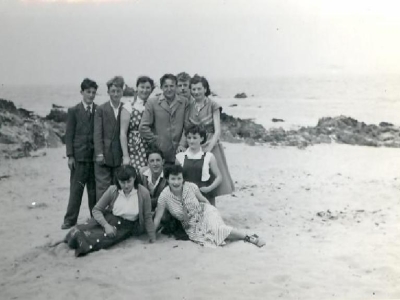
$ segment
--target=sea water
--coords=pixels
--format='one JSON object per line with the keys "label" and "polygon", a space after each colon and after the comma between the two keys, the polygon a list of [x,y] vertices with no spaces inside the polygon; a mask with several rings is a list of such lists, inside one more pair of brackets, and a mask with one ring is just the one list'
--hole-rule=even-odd
{"label": "sea water", "polygon": [[[211,89],[217,95],[212,98],[220,104],[225,112],[240,118],[251,118],[268,128],[273,127],[293,128],[300,126],[315,126],[320,117],[347,115],[364,122],[377,124],[382,121],[399,124],[400,104],[400,75],[362,76],[358,75],[346,76],[332,75],[328,76],[281,77],[269,78],[210,80]],[[69,107],[77,103],[81,100],[79,81],[76,85],[42,85],[4,84],[0,85],[0,98],[11,100],[19,107],[34,111],[43,116],[48,114],[52,104]],[[100,84],[95,101],[101,104],[109,99],[105,84]],[[248,98],[242,99],[234,98],[235,94],[245,92]],[[276,123],[272,122],[272,118],[283,119],[284,122]]]}

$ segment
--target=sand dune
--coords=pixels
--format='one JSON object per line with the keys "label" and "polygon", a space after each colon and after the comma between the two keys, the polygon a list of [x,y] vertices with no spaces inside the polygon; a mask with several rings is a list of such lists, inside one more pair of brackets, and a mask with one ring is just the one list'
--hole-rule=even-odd
{"label": "sand dune", "polygon": [[[296,148],[273,148],[265,146],[248,147],[242,144],[224,144],[232,175],[236,182],[237,190],[234,195],[218,198],[217,205],[228,224],[262,235],[268,244],[261,249],[243,242],[230,243],[217,249],[205,248],[188,241],[178,241],[159,234],[157,244],[147,244],[145,235],[139,239],[130,239],[115,247],[78,258],[63,244],[51,249],[45,245],[62,238],[67,233],[59,229],[66,209],[69,186],[69,174],[63,148],[47,150],[47,156],[1,161],[0,176],[11,176],[0,180],[2,215],[0,254],[0,299],[319,299],[387,299],[400,298],[400,234],[399,217],[400,159],[399,150],[341,145],[319,145],[300,150]],[[85,195],[79,220],[84,222],[89,215]]]}

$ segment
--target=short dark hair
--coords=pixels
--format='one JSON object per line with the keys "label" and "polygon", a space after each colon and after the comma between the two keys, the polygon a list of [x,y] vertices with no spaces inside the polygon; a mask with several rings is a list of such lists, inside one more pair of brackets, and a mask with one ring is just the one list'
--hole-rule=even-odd
{"label": "short dark hair", "polygon": [[189,74],[185,72],[182,72],[176,75],[178,83],[179,81],[183,82],[190,81],[191,79],[190,75]]}
{"label": "short dark hair", "polygon": [[140,76],[139,78],[138,76],[136,83],[136,87],[140,86],[138,85],[142,83],[148,83],[146,82],[150,83],[152,91],[154,88],[154,80],[147,76]]}
{"label": "short dark hair", "polygon": [[115,76],[106,83],[108,90],[109,90],[112,85],[116,86],[117,87],[124,88],[125,84],[124,78],[121,76]]}
{"label": "short dark hair", "polygon": [[170,175],[177,175],[182,174],[183,176],[183,169],[181,165],[171,165],[167,167],[166,167],[164,171],[165,178],[168,180]]}
{"label": "short dark hair", "polygon": [[201,143],[205,143],[207,139],[207,132],[204,126],[201,125],[191,124],[189,126],[185,128],[185,134],[186,136],[190,133],[194,135],[197,134],[199,134],[202,139],[203,137],[203,142]]}
{"label": "short dark hair", "polygon": [[163,160],[164,158],[163,152],[158,148],[159,147],[153,146],[149,148],[146,152],[146,159],[148,160],[150,155],[156,153],[160,155]]}
{"label": "short dark hair", "polygon": [[211,93],[210,87],[208,81],[205,77],[201,76],[200,77],[197,73],[190,81],[190,86],[194,84],[202,83],[203,87],[206,89],[205,96],[209,96]]}
{"label": "short dark hair", "polygon": [[166,80],[169,79],[175,81],[175,85],[177,83],[177,79],[175,75],[171,74],[164,74],[160,79],[160,86],[162,87]]}
{"label": "short dark hair", "polygon": [[83,91],[90,88],[93,88],[97,90],[98,88],[98,86],[96,82],[88,78],[86,78],[82,81],[81,86],[81,91]]}
{"label": "short dark hair", "polygon": [[129,165],[123,165],[117,169],[115,183],[118,189],[121,190],[121,185],[120,187],[119,181],[126,181],[130,179],[130,178],[134,178],[134,188],[136,189],[138,188],[139,180],[137,173],[134,167]]}

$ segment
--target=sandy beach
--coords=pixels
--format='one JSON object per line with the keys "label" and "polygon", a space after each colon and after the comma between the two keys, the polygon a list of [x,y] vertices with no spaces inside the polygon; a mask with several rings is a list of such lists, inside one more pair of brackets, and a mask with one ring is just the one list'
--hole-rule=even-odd
{"label": "sandy beach", "polygon": [[[0,255],[0,299],[389,299],[400,298],[400,251],[399,198],[400,178],[399,173],[400,157],[398,149],[339,145],[318,145],[301,150],[294,147],[251,146],[224,143],[227,158],[237,190],[234,195],[217,198],[217,205],[226,223],[260,235],[266,239],[266,246],[261,248],[242,242],[235,242],[219,248],[205,248],[189,241],[179,241],[160,234],[155,244],[148,244],[146,236],[136,239],[132,238],[114,247],[77,259],[64,243],[49,249],[48,244],[63,238],[66,232],[60,229],[68,199],[69,187],[69,173],[64,148],[47,149],[45,156],[2,161],[0,167],[0,180],[2,215]],[[88,218],[87,199],[84,195],[79,221],[83,222]]]}

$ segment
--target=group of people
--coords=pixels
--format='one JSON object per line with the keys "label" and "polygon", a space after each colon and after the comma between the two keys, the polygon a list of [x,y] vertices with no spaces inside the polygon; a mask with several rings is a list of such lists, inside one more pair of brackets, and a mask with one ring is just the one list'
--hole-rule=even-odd
{"label": "group of people", "polygon": [[[155,242],[157,230],[171,222],[178,222],[190,240],[205,245],[223,245],[227,239],[247,241],[261,247],[266,243],[255,234],[247,235],[225,224],[216,207],[215,197],[232,193],[234,188],[222,146],[219,141],[221,130],[220,117],[221,107],[209,97],[210,89],[207,79],[198,75],[192,78],[185,72],[176,75],[166,74],[160,78],[161,94],[150,97],[155,87],[154,82],[150,77],[142,76],[137,79],[135,96],[132,101],[121,102],[125,83],[123,77],[117,76],[106,82],[110,101],[98,106],[94,102],[98,86],[95,81],[85,78],[81,84],[82,101],[68,110],[67,128],[65,140],[70,171],[70,195],[66,214],[61,229],[70,229],[64,240],[75,252],[76,256],[109,247],[131,236],[147,232],[150,243]],[[87,189],[91,218],[84,224],[76,225],[85,185]]]}

